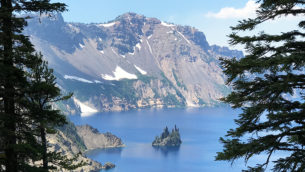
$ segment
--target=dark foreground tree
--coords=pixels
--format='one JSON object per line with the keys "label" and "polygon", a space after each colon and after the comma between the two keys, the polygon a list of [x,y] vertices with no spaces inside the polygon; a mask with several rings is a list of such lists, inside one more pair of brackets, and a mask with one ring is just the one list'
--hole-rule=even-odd
{"label": "dark foreground tree", "polygon": [[68,159],[64,156],[59,153],[48,150],[47,138],[47,134],[56,134],[56,127],[61,126],[68,123],[65,117],[59,110],[54,109],[53,105],[57,102],[69,99],[73,95],[62,96],[61,91],[56,85],[56,78],[53,73],[53,70],[48,68],[48,63],[42,59],[42,55],[37,53],[34,57],[33,55],[31,61],[27,74],[29,82],[28,90],[26,96],[29,101],[28,102],[29,116],[33,123],[31,127],[33,131],[34,135],[40,138],[38,142],[38,152],[37,160],[42,160],[42,169],[45,171],[58,168],[55,165],[59,166],[61,168],[71,169],[72,170],[80,166],[84,165],[84,163],[79,163],[77,164],[73,163],[74,159]]}
{"label": "dark foreground tree", "polygon": [[0,150],[0,170],[3,169],[10,172],[25,171],[31,171],[32,166],[28,162],[35,157],[37,151],[35,147],[36,141],[34,138],[33,131],[31,127],[33,121],[28,113],[27,100],[25,96],[28,84],[25,73],[29,64],[29,58],[34,55],[34,49],[28,38],[22,34],[23,29],[26,25],[26,17],[21,17],[20,14],[26,16],[25,14],[33,12],[45,13],[65,10],[65,5],[61,3],[52,3],[48,0],[0,0],[0,85],[0,141],[1,145]]}
{"label": "dark foreground tree", "polygon": [[[224,102],[230,103],[233,107],[243,109],[236,122],[237,128],[228,131],[226,137],[220,139],[224,146],[224,150],[217,153],[216,160],[224,160],[233,162],[237,159],[242,158],[247,162],[252,157],[260,154],[266,155],[264,162],[260,163],[253,167],[249,167],[247,171],[262,171],[266,170],[268,164],[273,164],[269,167],[274,171],[305,171],[305,95],[305,38],[305,22],[304,18],[305,10],[305,0],[257,0],[260,4],[256,18],[241,21],[238,25],[232,28],[233,32],[230,36],[232,45],[239,44],[245,45],[248,54],[244,58],[238,59],[222,59],[222,63],[225,73],[228,77],[228,82],[233,88],[233,92],[223,99]],[[290,31],[279,34],[267,34],[263,32],[249,36],[241,36],[236,32],[254,30],[259,24],[285,17],[288,15],[300,20],[295,30]],[[283,157],[272,156],[277,153]]]}

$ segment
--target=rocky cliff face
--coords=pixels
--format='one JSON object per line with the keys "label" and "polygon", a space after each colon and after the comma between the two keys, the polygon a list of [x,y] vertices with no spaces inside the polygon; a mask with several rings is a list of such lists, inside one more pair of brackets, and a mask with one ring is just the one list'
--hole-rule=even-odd
{"label": "rocky cliff face", "polygon": [[[81,152],[77,144],[60,131],[58,131],[57,134],[52,134],[48,135],[47,139],[50,146],[49,150],[50,149],[52,151],[61,152],[63,156],[64,155],[68,157],[67,158],[71,159]],[[76,171],[98,171],[104,167],[99,163],[90,159],[83,155],[79,155],[75,163],[77,163],[75,164],[82,162],[88,164],[75,170]],[[69,171],[69,170],[60,169],[56,169],[59,171],[64,171],[62,172]]]}
{"label": "rocky cliff face", "polygon": [[[60,127],[56,134],[51,134],[47,135],[47,139],[49,144],[49,150],[53,152],[59,152],[63,155],[70,159],[78,156],[77,161],[76,159],[75,164],[82,162],[86,163],[87,165],[78,168],[73,171],[99,171],[102,169],[106,169],[113,168],[116,166],[109,162],[102,162],[106,164],[103,165],[100,163],[90,159],[86,157],[84,152],[90,150],[94,149],[116,147],[120,147],[124,146],[122,140],[116,136],[108,132],[104,134],[99,133],[97,130],[88,125],[80,126],[76,126],[72,123],[68,123],[66,126]],[[58,169],[56,170],[63,171],[68,171],[69,170]]]}
{"label": "rocky cliff face", "polygon": [[98,133],[100,132],[96,129],[88,125],[83,125],[85,126],[78,126],[76,127],[78,135],[84,140],[84,143],[88,150],[102,148],[121,147],[125,146],[120,138],[108,132],[106,133]]}
{"label": "rocky cliff face", "polygon": [[[75,95],[75,103],[81,112],[92,111],[119,111],[137,108],[164,107],[205,106],[213,106],[219,103],[218,99],[228,93],[229,89],[224,84],[224,76],[218,62],[218,56],[235,57],[243,56],[240,51],[232,51],[225,47],[211,46],[207,42],[204,34],[195,28],[187,26],[182,26],[166,23],[154,18],[149,18],[133,13],[126,13],[107,23],[99,24],[65,23],[60,14],[52,18],[41,17],[40,21],[36,18],[29,20],[29,26],[24,32],[29,35],[37,50],[41,51],[51,66],[57,73],[58,83],[65,91],[73,91]],[[65,107],[74,111],[72,103]]]}

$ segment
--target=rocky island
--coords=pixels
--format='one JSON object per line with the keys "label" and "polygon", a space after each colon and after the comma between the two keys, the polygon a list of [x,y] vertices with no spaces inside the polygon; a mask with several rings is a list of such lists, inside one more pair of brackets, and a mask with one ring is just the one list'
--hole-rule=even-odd
{"label": "rocky island", "polygon": [[170,132],[168,131],[168,127],[166,126],[163,132],[160,137],[158,136],[157,135],[155,139],[152,143],[152,146],[158,147],[162,146],[163,147],[176,147],[180,146],[182,142],[180,136],[179,129],[175,126],[173,130],[172,128],[172,132]]}

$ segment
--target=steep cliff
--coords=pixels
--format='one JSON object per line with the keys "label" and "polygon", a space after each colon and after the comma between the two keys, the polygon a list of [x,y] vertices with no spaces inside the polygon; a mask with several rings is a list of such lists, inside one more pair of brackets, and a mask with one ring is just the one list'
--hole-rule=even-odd
{"label": "steep cliff", "polygon": [[71,91],[75,93],[75,98],[72,103],[63,105],[65,109],[74,112],[119,111],[137,108],[166,107],[205,106],[213,106],[219,104],[218,99],[231,91],[224,84],[225,79],[218,62],[219,56],[234,57],[242,57],[242,52],[236,50],[232,51],[225,47],[210,46],[206,39],[205,35],[196,28],[165,23],[155,18],[150,18],[133,13],[126,13],[107,23],[99,24],[66,23],[60,14],[50,19],[41,16],[39,21],[36,16],[29,21],[29,26],[24,32],[29,35],[37,50],[41,51],[51,67],[55,69],[59,86],[66,91]]}
{"label": "steep cliff", "polygon": [[[122,140],[116,136],[108,132],[104,134],[99,133],[96,129],[88,125],[80,126],[76,126],[72,123],[68,123],[68,124],[62,127],[58,128],[57,133],[55,134],[51,134],[47,135],[47,139],[49,144],[49,150],[52,151],[59,152],[63,155],[70,159],[77,157],[75,164],[83,162],[87,164],[74,170],[75,171],[99,171],[102,169],[106,169],[113,168],[116,166],[109,162],[102,162],[105,164],[103,165],[100,163],[86,157],[84,152],[86,151],[94,149],[116,147],[120,147],[124,146]],[[58,168],[56,171],[70,171],[66,170]]]}
{"label": "steep cliff", "polygon": [[[87,165],[78,168],[74,171],[98,171],[103,168],[102,164],[99,163],[86,157],[84,154],[79,154],[79,153],[83,151],[79,148],[79,145],[75,144],[76,143],[60,131],[59,130],[56,134],[52,134],[48,135],[47,139],[50,145],[49,150],[59,152],[61,152],[61,154],[66,156],[67,158],[71,159],[79,155],[76,161],[75,160],[75,164],[82,162],[86,163]],[[58,167],[57,171],[68,171],[70,170],[59,169]]]}
{"label": "steep cliff", "polygon": [[102,148],[125,147],[123,146],[125,146],[120,138],[108,132],[103,134],[101,133],[96,129],[88,125],[83,125],[85,126],[76,126],[77,132],[80,137],[84,140],[84,143],[86,147],[88,150]]}

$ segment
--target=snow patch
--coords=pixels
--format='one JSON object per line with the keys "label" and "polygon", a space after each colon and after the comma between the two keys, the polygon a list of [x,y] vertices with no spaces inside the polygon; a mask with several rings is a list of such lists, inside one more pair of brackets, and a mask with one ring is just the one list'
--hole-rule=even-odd
{"label": "snow patch", "polygon": [[98,80],[94,80],[94,82],[98,84],[102,83],[102,82]]}
{"label": "snow patch", "polygon": [[112,52],[116,55],[119,56],[112,47],[111,48]]}
{"label": "snow patch", "polygon": [[198,107],[198,105],[196,105],[190,100],[186,100],[187,107]]}
{"label": "snow patch", "polygon": [[104,51],[102,50],[98,52],[100,52],[100,53],[104,54]]}
{"label": "snow patch", "polygon": [[76,105],[80,108],[81,114],[82,117],[89,116],[90,116],[94,113],[98,112],[98,110],[94,108],[90,107],[84,103],[75,98],[73,98],[74,101]]}
{"label": "snow patch", "polygon": [[146,41],[149,48],[150,53],[153,54],[152,49],[147,39]]}
{"label": "snow patch", "polygon": [[102,38],[99,37],[98,40],[102,42]]}
{"label": "snow patch", "polygon": [[139,43],[137,43],[136,46],[140,51],[141,49],[141,44]]}
{"label": "snow patch", "polygon": [[64,75],[64,78],[67,79],[74,80],[87,83],[94,83],[92,81],[82,78],[76,76]]}
{"label": "snow patch", "polygon": [[112,23],[100,24],[97,26],[104,27],[111,27],[115,25],[117,23],[114,22],[110,22]]}
{"label": "snow patch", "polygon": [[135,65],[134,65],[137,70],[143,75],[146,75],[147,73],[147,72],[143,70],[139,67]]}
{"label": "snow patch", "polygon": [[120,55],[124,58],[126,58],[126,56],[124,55]]}
{"label": "snow patch", "polygon": [[134,52],[132,53],[127,53],[133,56],[135,53]]}
{"label": "snow patch", "polygon": [[179,33],[184,39],[187,43],[192,44],[190,42],[181,32],[177,31],[177,33]]}
{"label": "snow patch", "polygon": [[166,27],[172,27],[176,25],[165,23],[166,22],[161,22],[161,26],[162,25]]}
{"label": "snow patch", "polygon": [[147,39],[149,39],[153,36],[151,35],[147,37],[149,38]]}
{"label": "snow patch", "polygon": [[114,72],[113,73],[114,76],[113,76],[106,74],[101,74],[101,77],[106,80],[117,80],[117,81],[121,79],[137,79],[137,76],[133,74],[131,74],[122,69],[120,66],[116,66],[116,68]]}
{"label": "snow patch", "polygon": [[86,45],[84,45],[80,43],[79,42],[79,46],[82,48],[86,47],[84,46]]}

